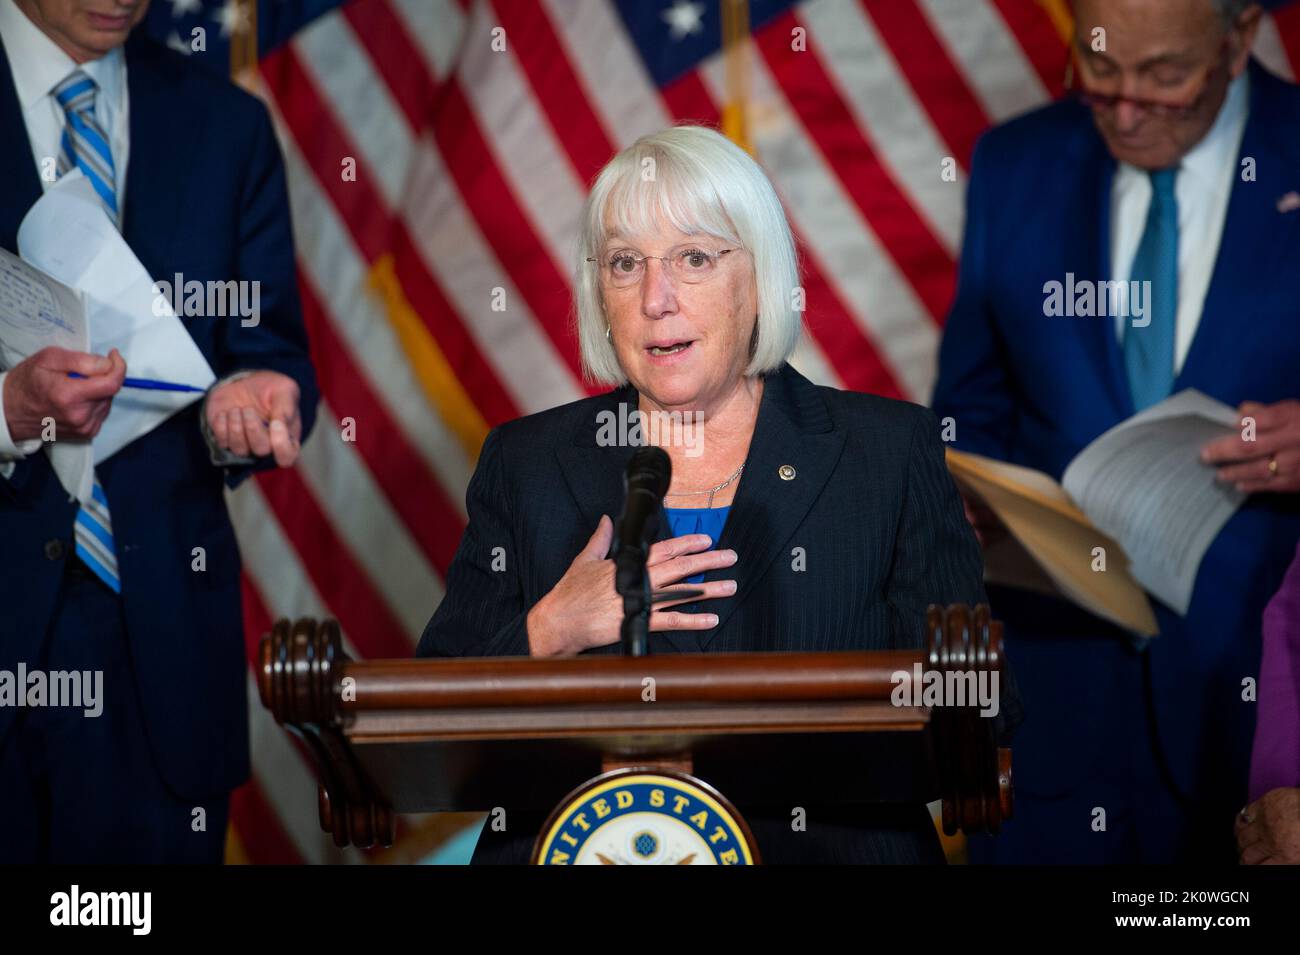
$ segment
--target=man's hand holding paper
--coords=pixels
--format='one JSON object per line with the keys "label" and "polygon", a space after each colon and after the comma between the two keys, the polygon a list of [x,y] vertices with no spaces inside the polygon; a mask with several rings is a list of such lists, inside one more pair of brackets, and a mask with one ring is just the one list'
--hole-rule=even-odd
{"label": "man's hand holding paper", "polygon": [[1300,400],[1287,400],[1270,404],[1243,401],[1238,410],[1242,419],[1253,418],[1255,423],[1253,440],[1249,440],[1241,433],[1226,436],[1209,443],[1201,451],[1202,460],[1217,466],[1219,481],[1234,484],[1237,490],[1249,494],[1261,492],[1292,493],[1300,491]]}
{"label": "man's hand holding paper", "polygon": [[[105,357],[49,345],[15,365],[4,378],[3,406],[11,438],[16,442],[44,437],[46,419],[53,419],[56,438],[93,439],[109,415],[113,397],[121,390],[127,366],[116,348]],[[76,373],[83,378],[71,378],[69,373]]]}
{"label": "man's hand holding paper", "polygon": [[[1112,577],[1128,576],[1179,614],[1186,614],[1201,561],[1217,535],[1245,498],[1240,486],[1234,488],[1207,467],[1203,449],[1241,443],[1236,411],[1189,388],[1111,428],[1079,452],[1066,468],[1060,485],[1041,472],[960,453],[949,453],[966,501],[967,518],[975,528],[992,570],[997,562],[993,550],[999,524],[1019,523],[1018,539],[1031,530],[1041,535],[1055,510],[1078,508],[1077,519],[1060,522],[1060,533],[1047,533],[1044,540],[1021,540],[1062,591],[1093,612],[1141,633],[1154,633],[1149,607],[1135,608],[1146,623],[1135,623],[1133,593],[1123,592],[1127,611],[1093,589],[1095,570],[1087,558],[1103,534],[1123,550]],[[1262,452],[1251,445],[1250,455],[1267,457],[1286,429],[1280,417],[1270,412],[1260,424],[1260,433],[1269,439]],[[975,485],[1001,487],[1000,506],[1014,508],[1019,521],[979,497]]]}
{"label": "man's hand holding paper", "polygon": [[[22,260],[5,252],[0,300],[0,366],[10,366],[3,394],[4,413],[14,439],[42,437],[41,420],[53,417],[57,426],[51,452],[60,479],[71,494],[84,501],[90,493],[88,454],[97,465],[195,400],[196,394],[169,390],[121,392],[127,355],[134,374],[204,387],[216,376],[176,315],[166,308],[157,312],[152,280],[110,221],[85,177],[78,170],[65,175],[31,207],[17,230]],[[94,445],[77,447],[77,438]]]}
{"label": "man's hand holding paper", "polygon": [[[57,472],[69,492],[83,501],[90,493],[90,448],[75,442],[93,442],[93,463],[98,464],[196,399],[196,394],[173,390],[122,391],[128,354],[135,374],[205,387],[214,381],[214,373],[179,319],[165,303],[161,308],[151,279],[104,214],[86,179],[75,171],[65,176],[30,209],[17,234],[26,262],[6,255],[2,296],[8,321],[0,330],[0,357],[13,367],[5,377],[1,406],[13,441],[42,438],[47,419],[55,420],[55,437],[66,443],[50,447]],[[236,374],[213,385],[203,407],[205,430],[217,464],[223,452],[237,459],[273,455],[279,467],[294,465],[302,435],[297,382],[283,373],[259,370]]]}

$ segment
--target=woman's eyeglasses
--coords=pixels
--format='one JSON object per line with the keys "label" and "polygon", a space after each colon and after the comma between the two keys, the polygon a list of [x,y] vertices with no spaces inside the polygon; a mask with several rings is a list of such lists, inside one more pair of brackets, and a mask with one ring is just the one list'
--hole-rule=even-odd
{"label": "woman's eyeglasses", "polygon": [[604,258],[588,257],[585,261],[600,265],[601,279],[611,286],[621,288],[639,284],[645,272],[646,259],[657,259],[663,262],[676,281],[691,284],[698,284],[708,280],[716,271],[722,257],[739,249],[731,248],[711,252],[692,245],[684,245],[673,248],[664,256],[641,256],[629,250],[618,250],[610,253]]}

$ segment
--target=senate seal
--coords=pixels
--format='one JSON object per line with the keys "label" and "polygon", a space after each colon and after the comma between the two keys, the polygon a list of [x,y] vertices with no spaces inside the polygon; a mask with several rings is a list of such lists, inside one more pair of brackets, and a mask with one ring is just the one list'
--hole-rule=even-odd
{"label": "senate seal", "polygon": [[751,865],[760,862],[754,841],[744,820],[720,793],[701,781],[681,772],[634,769],[618,770],[595,777],[573,791],[555,809],[543,827],[534,848],[532,863],[542,865]]}

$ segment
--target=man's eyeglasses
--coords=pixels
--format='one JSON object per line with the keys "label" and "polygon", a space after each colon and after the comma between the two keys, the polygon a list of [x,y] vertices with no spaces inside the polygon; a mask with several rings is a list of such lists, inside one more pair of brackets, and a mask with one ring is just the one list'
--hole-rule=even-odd
{"label": "man's eyeglasses", "polygon": [[665,264],[676,281],[692,284],[698,284],[708,280],[716,271],[722,257],[739,249],[731,248],[710,252],[693,245],[676,246],[663,256],[643,256],[626,249],[614,251],[602,258],[588,257],[586,262],[599,264],[602,280],[611,286],[618,288],[633,286],[640,282],[645,272],[646,259],[658,259]]}
{"label": "man's eyeglasses", "polygon": [[1067,94],[1093,109],[1107,111],[1113,110],[1125,102],[1150,115],[1163,118],[1184,119],[1197,113],[1209,92],[1210,79],[1223,62],[1225,53],[1228,49],[1228,38],[1225,36],[1213,62],[1206,70],[1199,84],[1199,90],[1191,101],[1177,103],[1106,93],[1083,86],[1075,86],[1075,64],[1078,57],[1077,51],[1072,51],[1065,70],[1064,89]]}

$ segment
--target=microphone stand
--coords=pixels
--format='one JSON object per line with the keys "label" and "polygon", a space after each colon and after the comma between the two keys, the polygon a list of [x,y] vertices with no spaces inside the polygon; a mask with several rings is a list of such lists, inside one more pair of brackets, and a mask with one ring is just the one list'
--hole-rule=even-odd
{"label": "microphone stand", "polygon": [[653,604],[671,600],[692,600],[704,595],[704,590],[692,588],[667,589],[651,592],[646,562],[649,554],[643,554],[622,580],[623,586],[618,589],[623,598],[624,617],[620,630],[621,640],[625,655],[636,657],[648,655],[649,616]]}
{"label": "microphone stand", "polygon": [[616,591],[623,599],[624,618],[619,632],[625,656],[641,657],[648,654],[649,617],[653,603],[669,600],[689,600],[703,595],[703,591],[682,589],[651,592],[647,564],[650,547],[662,516],[662,501],[670,482],[671,462],[666,452],[656,447],[645,447],[633,454],[625,476],[626,498],[623,515],[617,526],[618,535],[614,550]]}
{"label": "microphone stand", "polygon": [[622,592],[624,615],[620,633],[625,655],[636,657],[648,655],[649,618],[652,600],[646,563],[646,555],[642,555],[636,564],[635,573],[630,575]]}

